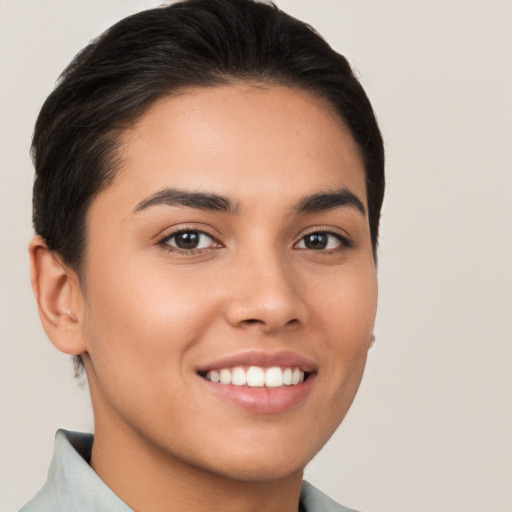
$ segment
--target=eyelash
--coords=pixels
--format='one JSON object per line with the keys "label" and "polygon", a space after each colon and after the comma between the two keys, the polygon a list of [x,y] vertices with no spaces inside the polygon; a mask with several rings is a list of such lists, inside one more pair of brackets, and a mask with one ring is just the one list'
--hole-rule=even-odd
{"label": "eyelash", "polygon": [[[208,233],[199,229],[183,228],[164,237],[159,243],[169,252],[186,255],[196,255],[213,248],[218,248],[222,247],[222,243]],[[294,249],[303,250],[309,250],[316,253],[334,253],[353,247],[353,242],[349,239],[336,232],[321,229],[317,229],[303,235],[298,242],[293,245]],[[304,247],[296,248],[301,243],[306,244],[305,239],[315,235],[326,235],[335,238],[339,244],[339,247],[324,249],[315,249]],[[183,234],[192,234],[199,237],[199,244],[201,244],[201,237],[208,237],[211,241],[207,247],[196,247],[185,249],[172,245],[168,242]],[[212,243],[219,244],[215,247],[210,246]],[[327,245],[330,245],[328,240]]]}
{"label": "eyelash", "polygon": [[[319,253],[333,253],[337,252],[353,247],[353,242],[348,238],[344,236],[339,233],[324,229],[316,229],[303,235],[299,241],[294,245],[294,249],[299,243],[304,243],[305,239],[314,235],[326,235],[335,238],[339,244],[339,246],[335,248],[325,249],[320,250],[310,249],[311,251]],[[305,246],[304,249],[308,250]]]}
{"label": "eyelash", "polygon": [[201,237],[208,237],[211,241],[209,245],[213,242],[220,247],[222,244],[216,240],[213,236],[206,232],[198,229],[184,228],[167,235],[158,243],[163,246],[170,252],[187,255],[193,255],[198,254],[202,252],[211,248],[210,246],[206,247],[192,248],[186,249],[175,246],[170,245],[169,242],[179,236],[185,234],[189,234],[200,235],[199,243],[201,243]]}

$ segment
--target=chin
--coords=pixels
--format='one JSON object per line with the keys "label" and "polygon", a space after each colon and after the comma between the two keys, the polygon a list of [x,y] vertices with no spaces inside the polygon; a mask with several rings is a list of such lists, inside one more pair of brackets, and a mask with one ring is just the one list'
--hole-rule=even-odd
{"label": "chin", "polygon": [[209,470],[235,481],[246,482],[253,482],[276,481],[296,475],[301,475],[305,467],[321,448],[324,443],[318,443],[313,446],[307,446],[307,441],[290,444],[283,441],[278,449],[274,443],[262,440],[242,450],[236,447],[231,450],[218,453],[214,456],[215,468],[210,466]]}
{"label": "chin", "polygon": [[295,475],[301,475],[304,468],[308,461],[300,463],[291,464],[287,461],[267,461],[263,463],[259,461],[252,461],[249,467],[246,459],[242,462],[226,465],[218,472],[224,477],[234,481],[245,482],[255,482],[277,481],[288,478]]}

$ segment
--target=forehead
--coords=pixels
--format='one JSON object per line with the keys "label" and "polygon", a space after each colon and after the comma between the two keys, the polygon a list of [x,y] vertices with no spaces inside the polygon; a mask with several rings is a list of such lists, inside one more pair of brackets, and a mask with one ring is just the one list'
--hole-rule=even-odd
{"label": "forehead", "polygon": [[124,198],[130,197],[135,206],[142,195],[149,194],[162,187],[184,188],[218,193],[232,197],[244,192],[247,201],[255,201],[263,195],[282,199],[324,189],[348,187],[366,203],[364,168],[358,147],[340,118],[326,102],[303,91],[282,86],[256,86],[244,84],[186,90],[183,94],[160,99],[129,129],[123,133],[119,154],[121,165],[112,189],[122,188]]}

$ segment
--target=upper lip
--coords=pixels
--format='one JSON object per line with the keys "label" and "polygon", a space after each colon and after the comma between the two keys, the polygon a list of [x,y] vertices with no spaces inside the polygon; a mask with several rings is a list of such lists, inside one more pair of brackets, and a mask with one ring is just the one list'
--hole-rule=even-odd
{"label": "upper lip", "polygon": [[197,372],[203,372],[215,369],[230,368],[238,366],[250,366],[271,367],[275,366],[296,368],[297,367],[306,372],[311,373],[316,371],[317,367],[314,361],[306,357],[291,351],[266,352],[262,351],[246,351],[218,359],[208,364],[202,365],[197,368]]}

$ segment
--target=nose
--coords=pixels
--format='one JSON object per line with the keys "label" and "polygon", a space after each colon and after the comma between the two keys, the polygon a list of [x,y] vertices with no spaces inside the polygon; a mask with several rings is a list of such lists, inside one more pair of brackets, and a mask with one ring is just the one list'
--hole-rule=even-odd
{"label": "nose", "polygon": [[308,314],[307,307],[301,297],[299,280],[290,264],[280,258],[278,254],[271,255],[267,254],[260,254],[242,258],[240,262],[232,267],[233,277],[230,297],[225,310],[225,316],[228,323],[236,328],[255,328],[267,333],[274,333],[284,328],[299,325],[306,322]]}

